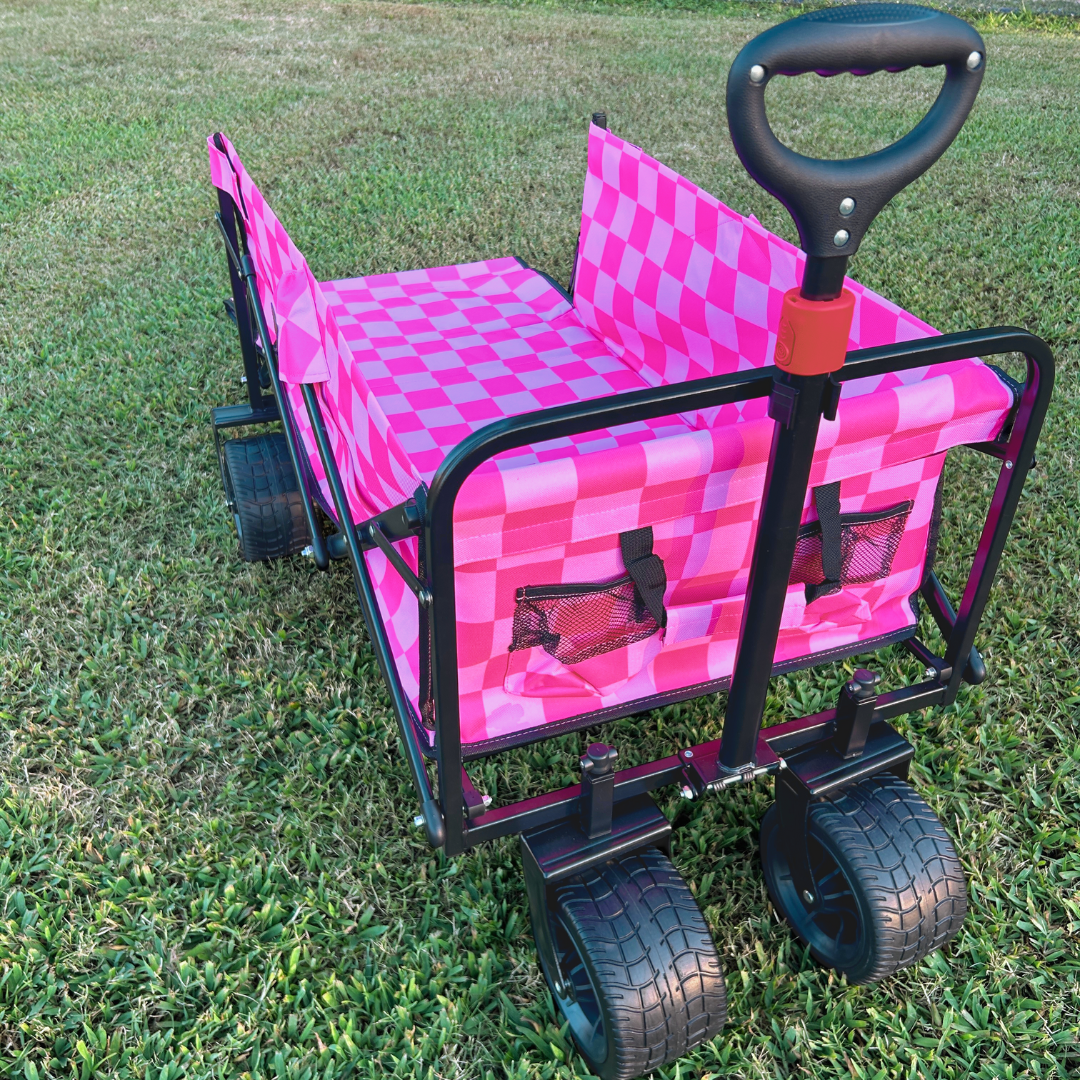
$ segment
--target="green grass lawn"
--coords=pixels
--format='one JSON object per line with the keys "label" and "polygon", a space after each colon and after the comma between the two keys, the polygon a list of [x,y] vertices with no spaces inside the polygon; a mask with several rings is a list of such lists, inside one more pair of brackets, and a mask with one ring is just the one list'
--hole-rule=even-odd
{"label": "green grass lawn", "polygon": [[[0,15],[0,1075],[35,1077],[569,1077],[583,1074],[537,971],[515,841],[446,861],[411,826],[416,803],[344,564],[321,576],[303,559],[259,566],[240,563],[215,464],[208,408],[241,398],[239,355],[220,301],[228,290],[204,138],[224,129],[321,279],[513,254],[566,280],[576,236],[588,113],[606,108],[614,129],[736,207],[791,237],[791,222],[740,170],[725,132],[724,85],[730,59],[776,12],[661,13],[643,8],[442,6],[230,0],[35,3],[9,0]],[[766,784],[706,799],[681,810],[674,855],[708,915],[727,971],[731,1025],[665,1077],[1065,1077],[1080,1072],[1080,745],[1080,401],[1077,305],[1080,298],[1080,38],[1064,23],[1019,33],[996,21],[982,97],[946,158],[883,212],[851,269],[856,276],[944,330],[1014,322],[1048,338],[1060,361],[1057,395],[980,637],[991,678],[949,707],[899,721],[918,748],[913,779],[955,837],[970,880],[971,914],[953,947],[878,987],[851,987],[812,963],[769,905],[756,856],[756,827],[772,796]],[[933,97],[933,76],[793,80],[770,91],[770,111],[781,134],[801,149],[840,157],[886,143],[909,127]],[[603,728],[629,764],[717,734],[724,701],[712,698]],[[963,450],[951,456],[941,571],[955,592],[974,545],[992,473]],[[498,800],[571,781],[583,738],[574,735],[480,764],[474,778]],[[825,707],[846,670],[838,665],[774,681],[770,720]],[[921,670],[896,649],[876,661],[892,686]]]}

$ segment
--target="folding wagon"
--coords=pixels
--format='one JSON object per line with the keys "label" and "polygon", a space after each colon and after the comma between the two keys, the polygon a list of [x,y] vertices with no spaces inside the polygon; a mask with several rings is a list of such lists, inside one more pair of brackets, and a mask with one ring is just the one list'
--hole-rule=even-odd
{"label": "folding wagon", "polygon": [[[987,673],[973,642],[1048,406],[1054,361],[1042,340],[1015,328],[942,335],[844,274],[879,209],[938,158],[962,127],[981,83],[986,49],[976,31],[952,16],[905,5],[859,5],[808,13],[765,32],[742,49],[730,71],[726,101],[734,146],[751,175],[787,207],[799,228],[801,252],[614,135],[598,113],[591,124],[579,246],[569,291],[515,258],[318,283],[223,135],[209,139],[249,402],[213,410],[222,479],[246,559],[307,553],[321,569],[348,558],[366,625],[392,700],[429,843],[452,856],[493,838],[519,834],[534,935],[545,978],[589,1067],[606,1080],[640,1075],[716,1035],[725,1021],[724,976],[704,918],[670,860],[670,826],[649,793],[674,783],[688,799],[772,774],[777,798],[761,825],[761,856],[771,900],[818,960],[858,982],[882,980],[955,936],[967,909],[963,873],[947,832],[906,780],[913,749],[889,720],[955,699],[962,681],[980,683]],[[773,75],[864,73],[944,64],[944,88],[925,119],[898,144],[854,161],[812,161],[779,144],[765,120],[764,90]],[[597,742],[581,758],[581,784],[500,806],[471,783],[466,764],[509,748],[726,689],[723,737],[620,771],[615,749]],[[934,574],[946,453],[964,444],[1001,461],[988,517],[957,609]],[[761,730],[769,676],[901,642],[927,667],[924,682],[885,690],[871,671],[857,669],[831,709]],[[940,657],[915,636],[923,603],[948,643]],[[1023,385],[979,358],[1012,353],[1028,360]],[[278,430],[227,438],[232,428],[274,422]]]}

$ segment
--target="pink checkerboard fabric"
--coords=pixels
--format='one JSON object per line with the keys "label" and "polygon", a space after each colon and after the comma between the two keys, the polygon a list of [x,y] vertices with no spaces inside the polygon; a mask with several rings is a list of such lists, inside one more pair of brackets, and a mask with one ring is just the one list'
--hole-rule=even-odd
{"label": "pink checkerboard fabric", "polygon": [[286,388],[294,421],[303,441],[326,507],[332,503],[301,393],[301,384],[314,383],[327,406],[324,410],[327,429],[354,517],[362,519],[406,500],[416,488],[421,479],[394,434],[377,399],[357,369],[321,287],[316,282],[306,262],[248,174],[231,143],[221,135],[224,151],[218,149],[212,136],[208,141],[212,180],[217,187],[231,195],[242,218],[247,247],[256,268],[256,283],[271,336],[276,343],[279,375]]}
{"label": "pink checkerboard fabric", "polygon": [[[800,283],[806,256],[792,245],[764,229],[753,217],[744,217],[663,164],[608,131],[591,126],[573,302],[585,325],[653,387],[771,364],[784,292]],[[848,277],[844,283],[856,299],[849,349],[867,348],[934,335],[935,329]],[[858,396],[931,378],[944,378],[970,361],[892,375],[845,385],[844,396]],[[766,402],[759,400],[706,411],[686,418],[691,427],[702,428],[766,416]],[[876,416],[864,415],[860,426],[879,423]]]}
{"label": "pink checkerboard fabric", "polygon": [[[561,665],[540,648],[510,654],[516,591],[523,586],[613,580],[623,572],[616,533],[577,537],[574,530],[555,525],[564,515],[544,513],[544,528],[532,527],[534,545],[457,565],[458,637],[462,735],[465,742],[482,742],[627,702],[728,677],[731,672],[760,506],[761,474],[756,481],[717,488],[674,513],[671,503],[653,522],[654,550],[665,561],[668,628],[653,638],[570,667]],[[841,510],[844,514],[893,510],[912,503],[901,542],[886,578],[866,584],[854,585],[806,605],[803,584],[791,586],[775,660],[781,663],[852,647],[902,631],[916,621],[908,599],[921,583],[935,491],[945,455],[941,452],[846,478],[841,483]],[[803,520],[811,521],[816,517],[809,492]]]}
{"label": "pink checkerboard fabric", "polygon": [[[512,258],[329,282],[322,289],[349,346],[357,370],[374,393],[413,465],[429,481],[448,452],[468,435],[496,419],[646,387],[648,383],[616,357],[582,323],[568,301],[538,273]],[[558,458],[636,443],[689,429],[679,418],[669,418],[553,441],[502,456],[490,469],[511,469]]]}
{"label": "pink checkerboard fabric", "polygon": [[[314,298],[308,276],[266,300],[297,326],[299,379],[311,372],[321,327],[334,330],[319,388],[334,449],[357,518],[402,500],[420,479],[429,480],[453,445],[492,420],[549,406],[764,365],[771,361],[782,295],[802,277],[802,254],[627,143],[593,127],[573,306],[541,276],[512,258],[324,283]],[[548,443],[504,455],[477,471],[463,487],[454,516],[462,738],[468,744],[495,742],[607,707],[710,683],[731,673],[773,425],[761,400]],[[810,484],[840,481],[842,513],[878,511],[910,504],[906,529],[887,576],[807,603],[802,583],[790,587],[776,659],[785,664],[878,640],[914,624],[909,598],[922,579],[933,496],[948,447],[995,437],[1012,403],[1010,392],[976,359],[846,385],[836,421],[822,424]],[[623,573],[617,534],[649,524],[668,575],[668,625],[661,634],[567,668],[538,648],[510,651],[516,590],[522,586],[605,581]],[[366,555],[405,690],[418,706],[418,624],[415,600],[378,551]],[[932,328],[849,279],[856,301],[850,349],[933,335]],[[247,198],[249,186],[270,248],[264,272],[269,280],[295,251],[240,167],[229,176],[211,151],[216,180]],[[288,391],[316,476],[322,479],[296,384]],[[415,567],[415,543],[408,542],[402,554]],[[816,516],[809,491],[803,521]]]}
{"label": "pink checkerboard fabric", "polygon": [[[683,416],[659,438],[587,453],[554,453],[523,468],[480,471],[464,486],[455,521],[462,737],[466,743],[482,743],[631,701],[728,677],[732,667],[773,425],[763,400]],[[782,295],[802,278],[802,253],[606,131],[592,128],[573,310],[587,329],[648,386],[764,366],[771,361]],[[947,448],[995,436],[1012,402],[1010,393],[980,361],[971,360],[846,384],[836,422],[822,424],[810,485],[840,481],[843,513],[880,511],[911,502],[905,532],[887,577],[806,603],[802,584],[790,588],[776,658],[778,664],[852,648],[905,630],[915,619],[909,599],[921,581],[934,494]],[[516,590],[522,586],[610,580],[622,573],[617,534],[650,524],[668,575],[668,626],[663,634],[567,668],[539,648],[510,653]],[[936,334],[928,325],[849,278],[857,302],[849,347],[857,349]],[[395,608],[407,638],[415,624],[414,604]],[[816,517],[808,491],[804,521]]]}

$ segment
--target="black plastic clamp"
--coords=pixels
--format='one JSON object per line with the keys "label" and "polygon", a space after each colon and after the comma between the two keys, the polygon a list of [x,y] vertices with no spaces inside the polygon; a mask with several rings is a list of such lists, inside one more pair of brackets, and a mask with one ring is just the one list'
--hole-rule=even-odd
{"label": "black plastic clamp", "polygon": [[581,816],[582,830],[590,840],[609,835],[612,829],[615,765],[618,755],[617,750],[602,743],[594,743],[589,746],[585,754],[580,759],[582,777],[581,784]]}
{"label": "black plastic clamp", "polygon": [[866,669],[860,668],[855,671],[851,679],[842,689],[836,706],[836,724],[833,745],[843,759],[857,758],[863,753],[877,702],[876,686],[880,681],[880,676]]}

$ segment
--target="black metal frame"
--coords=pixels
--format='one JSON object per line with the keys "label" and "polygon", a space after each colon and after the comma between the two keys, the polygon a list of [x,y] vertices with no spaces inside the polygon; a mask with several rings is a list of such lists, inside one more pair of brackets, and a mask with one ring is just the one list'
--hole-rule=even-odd
{"label": "black metal frame", "polygon": [[[240,254],[231,197],[222,193],[219,223],[225,236],[250,402],[214,412],[215,438],[219,428],[281,420],[305,498],[315,561],[324,570],[332,558],[349,558],[358,599],[392,702],[430,843],[451,856],[498,837],[522,833],[531,902],[571,864],[576,871],[641,843],[666,843],[648,793],[678,783],[689,797],[775,773],[781,813],[794,817],[790,855],[797,886],[808,882],[802,827],[810,800],[882,770],[905,775],[914,749],[887,722],[903,714],[955,701],[962,681],[981,682],[986,672],[973,642],[1034,453],[1054,381],[1054,358],[1043,340],[1014,327],[970,331],[853,352],[832,376],[790,376],[770,367],[602,398],[498,420],[469,436],[446,456],[428,490],[368,521],[354,524],[331,448],[316,387],[304,385],[303,394],[341,531],[327,538],[319,528],[306,461],[283,393],[250,258]],[[722,737],[661,759],[605,775],[603,802],[612,825],[596,829],[591,780],[493,809],[468,780],[459,728],[453,526],[454,505],[463,484],[480,465],[503,452],[556,438],[767,396],[776,422],[759,529]],[[934,575],[929,574],[921,592],[948,645],[942,658],[913,637],[906,643],[934,674],[921,683],[878,694],[873,684],[850,682],[833,709],[761,730],[762,712],[819,421],[833,418],[843,382],[970,358],[1013,353],[1026,357],[1027,378],[1011,424],[1002,440],[973,447],[1002,461],[991,504],[957,612]],[[363,552],[377,546],[387,554],[417,596],[430,673],[430,700],[421,703],[424,716],[433,716],[438,796],[433,791],[424,760],[432,750],[400,682]],[[259,394],[251,318],[267,358],[277,416]],[[421,543],[420,576],[403,572],[392,543],[416,535]],[[605,713],[604,720],[640,712],[660,703],[648,698]],[[666,702],[701,695],[711,685],[664,697]]]}

